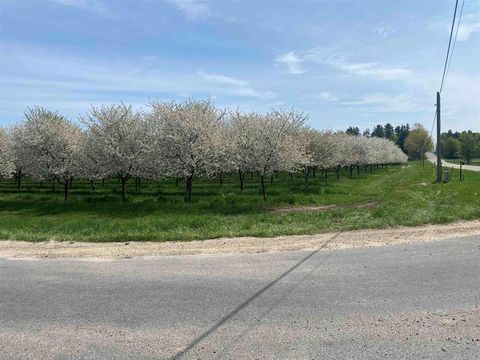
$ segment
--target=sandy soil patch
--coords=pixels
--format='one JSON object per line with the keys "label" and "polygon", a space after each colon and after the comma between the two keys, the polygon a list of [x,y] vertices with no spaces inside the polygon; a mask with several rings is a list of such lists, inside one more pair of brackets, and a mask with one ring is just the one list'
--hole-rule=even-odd
{"label": "sandy soil patch", "polygon": [[25,259],[40,258],[81,258],[88,261],[136,257],[178,255],[233,253],[255,253],[273,251],[286,251],[321,248],[326,249],[345,249],[410,243],[420,241],[436,241],[450,238],[480,235],[480,220],[474,220],[441,225],[429,225],[413,227],[402,227],[378,230],[364,230],[312,235],[283,236],[271,238],[240,237],[236,238],[223,238],[199,241],[179,242],[113,242],[109,243],[63,242],[53,241],[36,243],[19,241],[0,241],[0,257],[5,258]]}
{"label": "sandy soil patch", "polygon": [[422,186],[423,187],[429,185],[427,183],[423,182],[414,184],[416,186]]}
{"label": "sandy soil patch", "polygon": [[277,212],[296,212],[319,211],[326,211],[344,209],[368,208],[372,208],[378,205],[376,201],[371,203],[360,204],[354,205],[336,205],[314,206],[310,206],[290,207],[272,208],[268,211]]}

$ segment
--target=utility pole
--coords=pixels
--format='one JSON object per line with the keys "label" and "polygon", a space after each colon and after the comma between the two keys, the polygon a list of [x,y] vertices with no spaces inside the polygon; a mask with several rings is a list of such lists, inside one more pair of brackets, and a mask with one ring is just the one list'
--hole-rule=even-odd
{"label": "utility pole", "polygon": [[437,160],[437,173],[436,182],[440,184],[442,177],[441,154],[441,143],[440,139],[441,133],[441,118],[440,111],[441,113],[440,106],[440,92],[437,92],[436,110],[437,118],[437,142],[436,146]]}

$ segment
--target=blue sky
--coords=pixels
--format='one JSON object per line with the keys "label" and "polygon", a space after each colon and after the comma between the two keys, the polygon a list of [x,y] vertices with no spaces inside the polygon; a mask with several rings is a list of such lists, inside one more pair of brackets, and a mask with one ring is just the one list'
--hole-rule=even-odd
{"label": "blue sky", "polygon": [[[430,131],[434,113],[435,93],[439,88],[453,11],[454,0],[396,0],[370,1],[364,0],[272,1],[123,0],[0,0],[0,125],[5,126],[21,120],[26,106],[40,105],[59,111],[74,120],[93,105],[123,102],[144,108],[149,98],[166,100],[211,97],[220,106],[243,110],[267,111],[272,108],[295,108],[310,114],[309,124],[316,129],[342,129],[354,124],[362,129],[371,128],[378,123],[423,123]],[[444,128],[480,130],[480,1],[466,0],[454,54],[442,99]]]}

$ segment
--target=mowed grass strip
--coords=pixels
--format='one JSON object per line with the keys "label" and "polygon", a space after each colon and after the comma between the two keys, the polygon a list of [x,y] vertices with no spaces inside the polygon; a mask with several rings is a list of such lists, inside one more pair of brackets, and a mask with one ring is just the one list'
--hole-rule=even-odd
{"label": "mowed grass strip", "polygon": [[[445,184],[433,184],[434,172],[430,163],[410,162],[403,166],[393,166],[366,173],[363,168],[350,179],[345,171],[337,181],[334,172],[329,173],[328,184],[318,170],[315,177],[310,176],[307,187],[302,174],[296,174],[291,180],[287,174],[281,174],[267,185],[268,200],[265,204],[259,191],[258,177],[245,175],[245,189],[241,194],[237,176],[226,177],[221,186],[219,181],[206,181],[198,179],[194,181],[194,203],[184,203],[184,184],[175,185],[174,181],[143,181],[138,191],[134,190],[134,180],[129,183],[128,203],[121,203],[120,185],[116,179],[108,179],[103,187],[99,181],[94,192],[89,181],[74,181],[71,197],[65,204],[60,186],[53,192],[51,183],[44,182],[42,188],[38,182],[24,179],[20,192],[14,189],[13,180],[0,181],[0,240],[55,241],[159,241],[186,240],[240,236],[256,236],[265,237],[295,234],[310,234],[340,230],[391,227],[401,225],[411,226],[429,223],[439,223],[480,218],[480,173],[465,172],[466,181],[459,183],[457,170],[452,175],[452,181]],[[271,211],[276,208],[325,206],[340,205],[331,210]],[[377,206],[357,207],[359,205],[372,203]]]}

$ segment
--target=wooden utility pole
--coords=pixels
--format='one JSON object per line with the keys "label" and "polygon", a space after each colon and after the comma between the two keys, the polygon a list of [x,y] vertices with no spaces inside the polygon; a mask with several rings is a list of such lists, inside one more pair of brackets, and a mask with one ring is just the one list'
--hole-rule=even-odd
{"label": "wooden utility pole", "polygon": [[436,182],[439,183],[441,182],[442,176],[441,153],[441,143],[440,139],[441,135],[441,119],[440,96],[440,92],[437,92],[436,110],[437,118],[437,142],[436,146],[437,162],[437,171]]}

